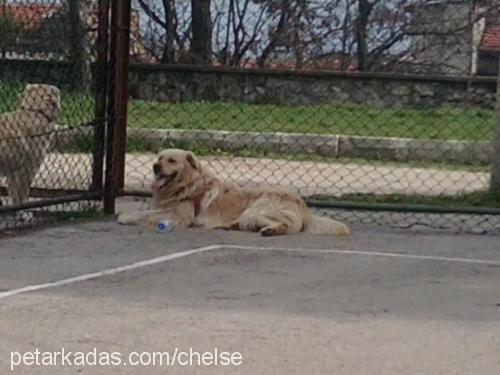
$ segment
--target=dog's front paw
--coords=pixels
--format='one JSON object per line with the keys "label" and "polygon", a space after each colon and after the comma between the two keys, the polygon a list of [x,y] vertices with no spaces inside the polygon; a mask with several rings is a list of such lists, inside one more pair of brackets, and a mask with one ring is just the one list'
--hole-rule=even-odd
{"label": "dog's front paw", "polygon": [[333,234],[339,236],[348,236],[352,233],[351,232],[348,226],[343,223],[339,222],[337,222],[336,225],[333,230]]}

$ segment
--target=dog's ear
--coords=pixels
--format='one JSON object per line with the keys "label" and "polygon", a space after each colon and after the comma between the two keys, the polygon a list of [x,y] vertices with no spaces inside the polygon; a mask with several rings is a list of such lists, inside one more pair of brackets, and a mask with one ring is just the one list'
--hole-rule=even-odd
{"label": "dog's ear", "polygon": [[201,172],[201,166],[200,164],[192,152],[188,152],[186,155],[186,159],[192,168],[200,172]]}
{"label": "dog's ear", "polygon": [[28,94],[33,88],[33,84],[27,84],[24,88],[24,90],[18,94],[18,102],[21,106],[25,105],[25,98]]}

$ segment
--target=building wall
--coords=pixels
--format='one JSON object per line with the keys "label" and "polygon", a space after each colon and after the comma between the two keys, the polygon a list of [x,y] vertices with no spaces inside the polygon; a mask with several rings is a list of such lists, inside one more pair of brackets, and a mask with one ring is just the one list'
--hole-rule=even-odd
{"label": "building wall", "polygon": [[472,4],[471,0],[457,1],[446,1],[422,2],[412,7],[412,22],[410,27],[411,41],[411,52],[416,71],[426,72],[438,74],[444,74],[467,75],[472,73],[473,35],[473,28],[471,20]]}

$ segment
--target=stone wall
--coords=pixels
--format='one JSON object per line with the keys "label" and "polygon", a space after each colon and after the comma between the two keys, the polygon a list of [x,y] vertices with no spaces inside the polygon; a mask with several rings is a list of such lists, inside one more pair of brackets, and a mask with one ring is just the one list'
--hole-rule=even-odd
{"label": "stone wall", "polygon": [[[130,94],[132,98],[165,102],[208,101],[243,102],[253,104],[274,104],[297,105],[353,103],[383,108],[433,108],[441,106],[494,108],[496,85],[496,78],[480,78],[360,73],[309,72],[300,73],[284,71],[248,70],[208,67],[132,64],[129,77]],[[70,68],[68,63],[13,60],[0,60],[0,82],[45,82],[59,85],[63,87],[71,83]]]}
{"label": "stone wall", "polygon": [[306,72],[302,73],[273,71],[246,71],[235,69],[205,68],[201,69],[185,66],[160,66],[132,65],[130,77],[130,93],[133,98],[165,102],[208,101],[241,102],[253,104],[299,105],[352,103],[384,108],[433,108],[442,106],[494,108],[496,83],[494,78],[478,78],[360,73]]}
{"label": "stone wall", "polygon": [[70,85],[72,81],[71,65],[69,63],[54,61],[22,60],[14,60],[0,59],[0,82],[11,83],[26,83],[30,82],[35,83],[42,83],[53,84],[63,88]]}

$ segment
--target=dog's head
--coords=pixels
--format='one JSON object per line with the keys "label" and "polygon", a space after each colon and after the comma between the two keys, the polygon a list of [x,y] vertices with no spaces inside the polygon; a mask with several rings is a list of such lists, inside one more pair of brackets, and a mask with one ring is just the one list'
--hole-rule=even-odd
{"label": "dog's head", "polygon": [[54,121],[60,112],[61,108],[60,90],[54,86],[42,84],[27,84],[23,93],[20,106],[22,110],[38,112],[43,114],[50,121]]}
{"label": "dog's head", "polygon": [[201,174],[202,168],[199,162],[191,151],[179,149],[167,149],[159,153],[157,162],[153,164],[154,181],[152,185],[152,191],[154,195],[168,196],[176,193],[192,184],[195,178]]}

